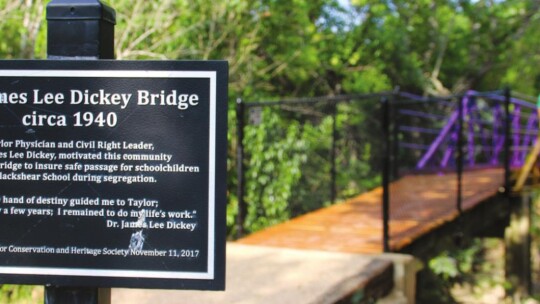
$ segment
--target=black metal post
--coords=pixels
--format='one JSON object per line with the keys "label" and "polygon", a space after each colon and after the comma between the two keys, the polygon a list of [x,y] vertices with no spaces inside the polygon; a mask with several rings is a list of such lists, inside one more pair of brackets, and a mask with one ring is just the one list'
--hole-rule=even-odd
{"label": "black metal post", "polygon": [[[114,59],[114,29],[116,17],[115,10],[98,0],[52,0],[47,6],[48,38],[48,59],[76,60],[81,59]],[[55,286],[45,286],[45,304],[69,303],[92,304],[106,304],[110,303],[111,288],[79,287]]]}
{"label": "black metal post", "polygon": [[111,292],[111,288],[92,288],[70,287],[51,287],[47,286],[45,290],[45,304],[62,304],[66,303],[81,304],[93,304],[97,303],[102,304],[110,304]]}
{"label": "black metal post", "polygon": [[115,10],[98,0],[52,0],[47,6],[48,38],[47,36],[48,47],[48,59],[114,59],[114,28],[116,21],[116,15]]}
{"label": "black metal post", "polygon": [[504,160],[504,181],[505,193],[508,197],[511,191],[510,178],[510,153],[511,153],[510,149],[512,144],[511,137],[511,123],[512,119],[510,114],[511,92],[510,88],[506,87],[504,91],[505,103],[505,137]]}
{"label": "black metal post", "polygon": [[463,131],[464,123],[464,102],[466,98],[470,98],[467,94],[462,99],[458,99],[458,128],[457,151],[457,158],[456,162],[457,166],[457,209],[460,215],[462,214],[462,201],[463,183],[462,185],[463,177],[464,155],[463,151],[464,141]]}
{"label": "black metal post", "polygon": [[389,244],[390,238],[389,234],[390,204],[390,144],[391,146],[390,137],[390,124],[389,117],[390,111],[389,102],[387,97],[383,97],[381,100],[382,112],[382,120],[384,144],[384,152],[382,168],[383,168],[382,176],[383,188],[383,204],[382,208],[383,224],[383,248],[384,252],[389,252],[390,248]]}
{"label": "black metal post", "polygon": [[245,172],[244,147],[244,142],[245,110],[245,106],[241,98],[237,99],[236,107],[237,125],[236,124],[237,132],[237,142],[236,146],[237,162],[237,197],[238,201],[237,224],[237,237],[239,238],[244,235],[244,224],[246,216],[247,210],[246,203],[244,199],[245,193],[245,180],[244,176]]}
{"label": "black metal post", "polygon": [[399,141],[399,136],[400,118],[398,110],[398,101],[400,87],[396,87],[393,92],[390,102],[390,119],[392,127],[392,148],[390,164],[391,168],[391,175],[390,177],[391,181],[397,179],[399,174],[399,169],[398,165],[399,161],[399,148],[400,150]]}
{"label": "black metal post", "polygon": [[330,188],[331,194],[331,202],[335,204],[337,194],[336,185],[336,175],[337,177],[336,168],[336,155],[337,135],[338,137],[337,130],[337,102],[333,104],[332,115],[333,120],[332,125],[332,136],[331,159],[331,190]]}

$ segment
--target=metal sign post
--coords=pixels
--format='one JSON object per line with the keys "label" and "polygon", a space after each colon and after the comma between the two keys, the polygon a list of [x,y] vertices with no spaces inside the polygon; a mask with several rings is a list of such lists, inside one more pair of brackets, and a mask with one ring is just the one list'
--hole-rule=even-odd
{"label": "metal sign post", "polygon": [[[114,59],[114,27],[116,23],[116,11],[98,0],[52,0],[47,6],[48,36],[47,53],[49,59],[67,60],[74,59]],[[45,304],[64,303],[98,304],[110,304],[111,288],[72,287],[46,286],[45,291]]]}
{"label": "metal sign post", "polygon": [[116,23],[116,14],[115,10],[98,0],[52,0],[47,6],[48,36],[48,59],[114,59],[114,27]]}

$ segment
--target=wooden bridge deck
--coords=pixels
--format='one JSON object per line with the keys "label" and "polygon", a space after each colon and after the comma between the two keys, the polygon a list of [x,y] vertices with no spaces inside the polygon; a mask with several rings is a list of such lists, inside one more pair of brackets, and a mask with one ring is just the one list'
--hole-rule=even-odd
{"label": "wooden bridge deck", "polygon": [[[248,236],[238,241],[239,243],[265,246],[371,254],[383,252],[382,229],[382,188],[378,188],[341,203],[315,211]],[[459,216],[456,206],[456,194],[457,184],[456,173],[440,175],[417,175],[405,177],[390,185],[390,247],[392,251],[398,251],[410,244],[416,239]],[[496,195],[504,180],[504,169],[494,168],[467,172],[463,176],[463,192],[462,209],[466,211]]]}

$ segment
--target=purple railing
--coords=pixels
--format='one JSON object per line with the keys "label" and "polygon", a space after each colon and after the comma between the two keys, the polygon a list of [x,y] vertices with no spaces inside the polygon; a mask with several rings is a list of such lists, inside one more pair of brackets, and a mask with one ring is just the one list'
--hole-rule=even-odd
{"label": "purple railing", "polygon": [[[405,93],[397,93],[386,109],[389,125],[385,127],[386,133],[392,139],[387,143],[389,156],[385,158],[391,163],[383,173],[383,200],[384,250],[390,252],[390,235],[396,232],[390,230],[389,219],[416,221],[425,216],[426,210],[413,214],[404,200],[415,197],[418,193],[407,193],[407,189],[396,187],[397,193],[392,194],[392,182],[418,174],[424,173],[435,174],[433,178],[440,178],[446,182],[451,181],[446,187],[429,189],[431,197],[439,198],[435,203],[449,206],[433,208],[455,208],[460,215],[463,211],[464,173],[468,170],[490,167],[504,167],[503,187],[506,193],[509,188],[509,174],[511,167],[518,167],[523,164],[538,131],[538,121],[535,105],[527,101],[511,97],[509,90],[494,92],[483,92],[469,91],[464,94],[445,97],[426,97]],[[455,206],[450,202],[442,201],[444,197],[455,201]],[[415,205],[412,199],[411,206]]]}
{"label": "purple railing", "polygon": [[[504,108],[505,96],[497,93],[480,93],[473,91],[469,91],[464,96],[459,98],[463,109],[465,161],[464,166],[471,168],[481,166],[502,166],[504,162],[503,154],[506,137]],[[510,98],[511,132],[510,163],[511,167],[519,167],[523,165],[529,148],[533,145],[538,133],[538,119],[535,104],[516,98]],[[459,107],[455,105],[445,120],[445,124],[438,132],[437,136],[422,155],[416,165],[416,170],[422,170],[428,168],[447,168],[456,148],[459,129]],[[409,110],[402,110],[399,114],[413,116],[419,114]],[[402,127],[400,131],[414,131],[415,127]],[[411,143],[406,143],[406,146],[412,147]]]}

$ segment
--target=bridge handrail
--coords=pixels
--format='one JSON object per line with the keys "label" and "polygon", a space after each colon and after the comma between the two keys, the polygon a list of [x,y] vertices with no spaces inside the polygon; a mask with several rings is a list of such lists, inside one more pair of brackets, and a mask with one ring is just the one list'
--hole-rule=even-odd
{"label": "bridge handrail", "polygon": [[[458,186],[461,182],[461,175],[464,169],[476,166],[509,166],[510,161],[514,166],[526,155],[527,149],[533,142],[532,136],[537,133],[537,129],[536,105],[523,98],[510,96],[507,90],[486,92],[470,91],[465,93],[440,97],[436,96],[423,96],[411,93],[398,91],[363,94],[354,94],[323,97],[291,98],[272,100],[244,102],[240,98],[237,103],[237,138],[236,142],[238,183],[237,192],[239,208],[237,219],[238,234],[242,236],[247,206],[244,200],[246,171],[244,134],[246,109],[257,107],[275,107],[290,111],[287,105],[310,105],[317,104],[333,106],[320,108],[331,112],[322,115],[332,116],[331,163],[331,202],[336,199],[336,155],[337,131],[336,117],[339,103],[353,103],[378,99],[381,106],[385,153],[382,173],[389,175],[383,178],[383,193],[389,194],[389,183],[400,176],[398,165],[407,163],[400,162],[396,151],[402,148],[423,151],[414,169],[435,170],[428,166],[436,154],[440,156],[437,170],[444,172],[452,171],[458,173]],[[429,118],[436,125],[422,124],[415,124],[421,118]],[[456,201],[457,210],[461,210],[461,193]],[[396,117],[408,117],[408,123],[401,123]],[[384,240],[387,249],[389,240],[387,227]],[[431,143],[426,143],[428,136],[437,136]],[[416,134],[416,137],[406,137],[405,134]],[[387,205],[382,212],[390,212]],[[483,163],[477,163],[477,158],[482,159]],[[388,225],[386,214],[384,225]]]}

